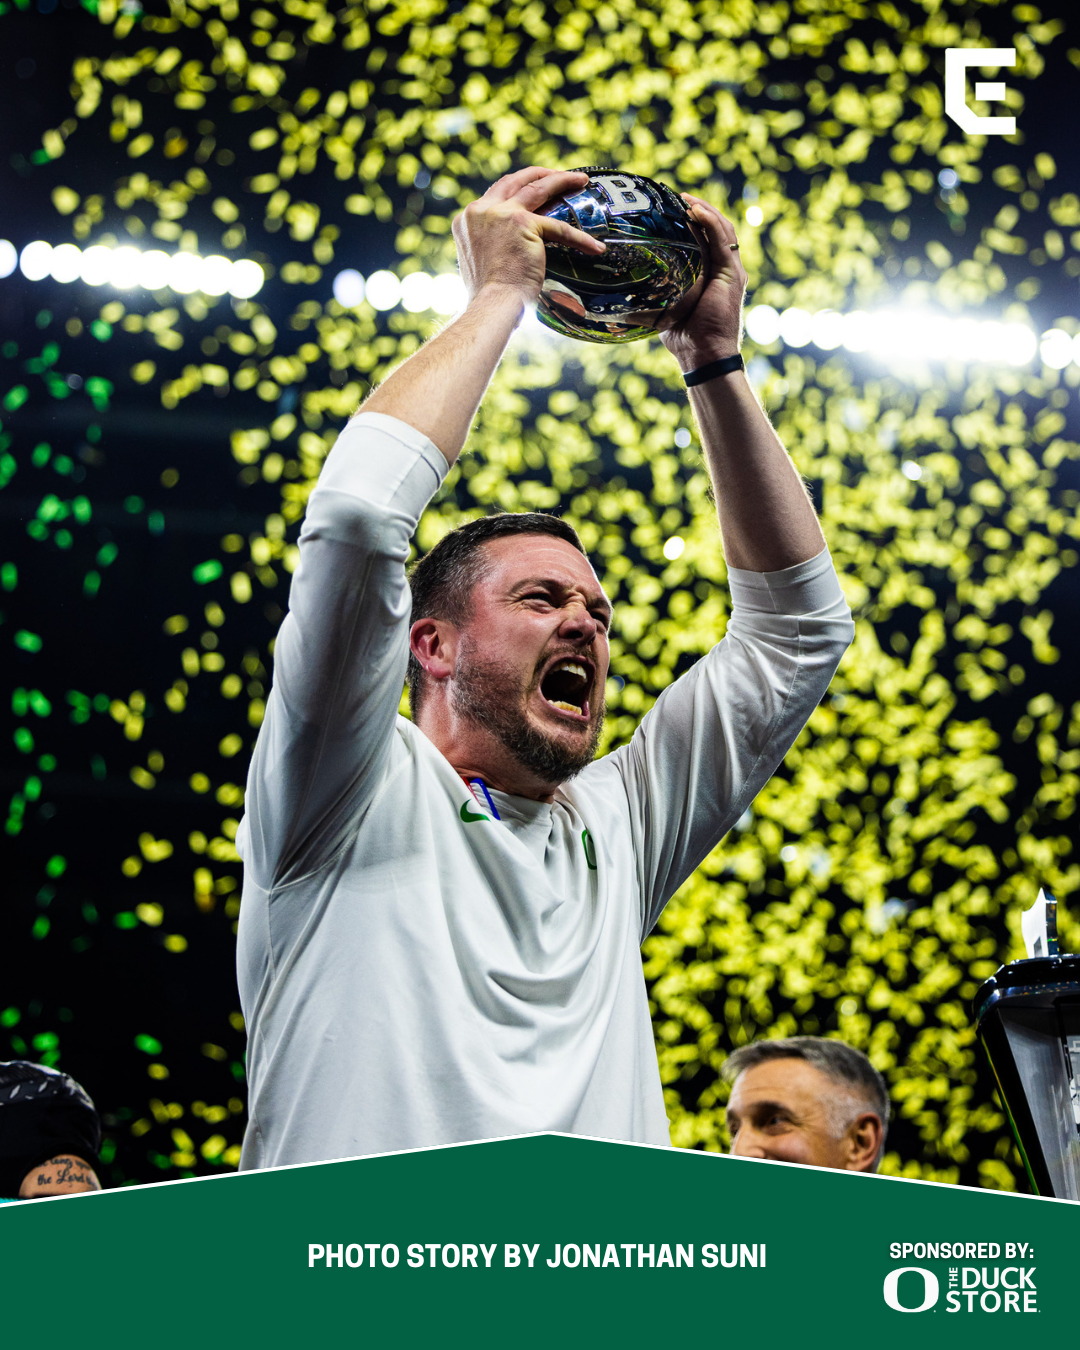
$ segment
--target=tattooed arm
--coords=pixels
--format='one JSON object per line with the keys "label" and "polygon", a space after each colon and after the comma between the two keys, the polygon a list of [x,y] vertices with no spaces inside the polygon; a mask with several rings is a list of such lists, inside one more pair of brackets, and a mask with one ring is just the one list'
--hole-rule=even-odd
{"label": "tattooed arm", "polygon": [[63,1154],[51,1158],[32,1169],[23,1180],[18,1197],[23,1199],[101,1190],[101,1185],[92,1167],[83,1159],[75,1155]]}

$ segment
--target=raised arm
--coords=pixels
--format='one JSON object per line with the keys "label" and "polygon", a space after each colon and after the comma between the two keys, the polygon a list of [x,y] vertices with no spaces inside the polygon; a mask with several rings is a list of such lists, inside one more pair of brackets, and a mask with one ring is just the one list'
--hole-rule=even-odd
{"label": "raised arm", "polygon": [[546,266],[545,241],[559,242],[592,254],[604,253],[606,245],[564,223],[534,214],[535,210],[554,197],[581,186],[588,179],[586,174],[531,167],[502,178],[455,219],[453,227],[461,273],[470,298],[468,307],[456,321],[402,365],[367,400],[360,411],[378,412],[399,418],[432,439],[452,466],[461,450],[484,393],[526,304],[533,303],[541,290]]}
{"label": "raised arm", "polygon": [[[692,386],[689,393],[714,489],[733,605],[726,635],[715,648],[663,694],[628,744],[593,769],[620,773],[626,788],[640,864],[643,933],[649,931],[669,897],[746,809],[780,763],[823,694],[853,634],[853,625],[807,491],[742,371],[734,371]],[[693,303],[662,336],[685,374],[737,354],[740,345],[742,299],[746,281],[732,224],[700,199],[685,197],[709,248],[709,268]]]}
{"label": "raised arm", "polygon": [[407,662],[411,599],[404,569],[420,514],[462,448],[477,407],[526,303],[535,298],[543,281],[546,238],[595,252],[604,249],[576,229],[532,214],[533,207],[581,183],[583,175],[532,168],[500,180],[454,222],[462,270],[470,298],[465,312],[399,368],[374,392],[336,442],[310,499],[299,541],[300,560],[290,591],[289,610],[276,642],[273,686],[248,777],[247,812],[238,840],[250,879],[267,889],[314,869],[331,856],[381,782],[387,768]]}
{"label": "raised arm", "polygon": [[[804,485],[742,370],[695,384],[689,395],[714,489],[726,561],[732,567],[762,573],[780,570],[815,557],[826,545]],[[740,351],[743,299],[747,278],[739,256],[734,227],[717,210],[700,199],[684,194],[693,218],[709,244],[709,269],[701,293],[689,314],[663,334],[663,339],[685,374]]]}

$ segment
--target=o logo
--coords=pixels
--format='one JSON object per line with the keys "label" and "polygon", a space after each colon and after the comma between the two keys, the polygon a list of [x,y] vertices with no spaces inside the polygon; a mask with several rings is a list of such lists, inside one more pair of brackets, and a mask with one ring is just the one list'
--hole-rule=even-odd
{"label": "o logo", "polygon": [[[935,1274],[929,1270],[919,1267],[905,1267],[892,1270],[885,1278],[883,1289],[884,1301],[894,1310],[906,1313],[918,1313],[928,1310],[936,1304],[939,1294],[939,1283]],[[900,1302],[898,1296],[899,1277],[906,1273],[916,1273],[922,1276],[924,1285],[923,1302],[915,1307],[907,1307]]]}

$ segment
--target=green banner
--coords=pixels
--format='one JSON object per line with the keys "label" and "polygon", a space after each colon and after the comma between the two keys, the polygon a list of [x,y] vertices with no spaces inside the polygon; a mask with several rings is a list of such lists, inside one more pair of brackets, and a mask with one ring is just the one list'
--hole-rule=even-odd
{"label": "green banner", "polygon": [[561,1136],[531,1137],[265,1172],[179,1182],[0,1207],[7,1345],[60,1346],[77,1334],[79,1345],[217,1346],[444,1345],[562,1347],[767,1340],[808,1345],[967,1346],[998,1335],[1076,1342],[1075,1273],[1080,1206],[1067,1202]]}

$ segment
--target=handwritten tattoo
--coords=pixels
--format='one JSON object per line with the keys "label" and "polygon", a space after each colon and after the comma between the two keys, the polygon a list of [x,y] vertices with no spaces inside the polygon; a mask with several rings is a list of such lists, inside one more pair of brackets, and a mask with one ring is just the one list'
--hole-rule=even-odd
{"label": "handwritten tattoo", "polygon": [[83,1160],[69,1155],[59,1155],[48,1160],[40,1167],[57,1169],[55,1173],[40,1170],[35,1183],[40,1186],[53,1185],[84,1185],[94,1190],[101,1190],[100,1183],[94,1173]]}

